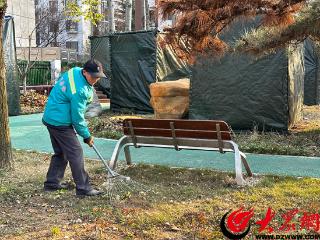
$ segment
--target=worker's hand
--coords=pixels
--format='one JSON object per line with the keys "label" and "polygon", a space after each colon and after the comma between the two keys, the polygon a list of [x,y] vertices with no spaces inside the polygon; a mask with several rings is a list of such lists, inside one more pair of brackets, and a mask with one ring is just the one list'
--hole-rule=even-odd
{"label": "worker's hand", "polygon": [[92,136],[91,136],[88,138],[84,139],[84,143],[88,144],[91,148],[92,147],[94,143],[94,140]]}

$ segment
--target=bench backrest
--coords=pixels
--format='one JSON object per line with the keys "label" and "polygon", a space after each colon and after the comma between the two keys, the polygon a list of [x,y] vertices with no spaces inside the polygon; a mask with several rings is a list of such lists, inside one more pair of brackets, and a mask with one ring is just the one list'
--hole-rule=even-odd
{"label": "bench backrest", "polygon": [[189,120],[153,119],[125,119],[123,122],[123,130],[125,135],[143,136],[158,137],[173,137],[180,138],[187,138],[210,139],[219,139],[221,135],[221,140],[231,140],[231,134],[230,129],[227,123],[223,121],[207,120]]}

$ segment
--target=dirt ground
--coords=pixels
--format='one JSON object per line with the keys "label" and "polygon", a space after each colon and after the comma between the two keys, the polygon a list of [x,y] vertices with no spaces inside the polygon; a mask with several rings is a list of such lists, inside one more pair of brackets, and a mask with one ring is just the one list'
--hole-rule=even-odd
{"label": "dirt ground", "polygon": [[[272,207],[279,215],[271,223],[276,229],[282,221],[281,214],[285,211],[295,208],[305,211],[313,212],[320,207],[318,199],[320,192],[320,180],[308,178],[288,178],[272,176],[260,176],[250,180],[250,185],[243,187],[237,186],[234,181],[234,174],[204,170],[195,170],[155,166],[139,165],[128,168],[121,166],[119,170],[123,174],[131,177],[138,185],[137,191],[131,191],[125,190],[110,202],[107,194],[101,196],[81,199],[77,198],[74,190],[49,193],[43,192],[42,187],[50,156],[45,154],[15,151],[14,155],[15,163],[15,171],[0,171],[0,239],[171,239],[223,239],[219,226],[220,218],[230,209],[237,209],[243,206],[247,209],[254,207],[256,218],[263,217],[268,207]],[[94,186],[102,188],[106,175],[100,162],[86,160],[86,166]],[[72,183],[69,168],[64,180]],[[258,227],[252,229],[252,235],[257,233]],[[116,194],[124,187],[120,185],[117,189]]]}

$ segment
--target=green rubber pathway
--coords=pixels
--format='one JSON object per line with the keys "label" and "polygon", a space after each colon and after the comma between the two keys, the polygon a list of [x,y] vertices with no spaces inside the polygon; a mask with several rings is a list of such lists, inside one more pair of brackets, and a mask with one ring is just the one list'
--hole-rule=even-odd
{"label": "green rubber pathway", "polygon": [[[173,149],[145,148],[138,148],[140,149],[131,148],[132,160],[135,163],[139,163],[156,164],[177,167],[216,169],[226,171],[234,171],[234,159],[232,153],[221,154],[217,152],[186,150],[178,152]],[[320,158],[287,156],[250,154],[247,154],[247,158],[253,172],[260,174],[268,174],[296,176],[301,176],[320,177]],[[52,153],[52,148],[48,133],[45,127],[41,122],[42,114],[34,114],[12,117],[10,117],[10,125],[12,145],[15,149],[34,150],[34,151]],[[106,159],[110,159],[116,142],[115,140],[101,139],[96,138],[95,143],[97,147]],[[98,159],[94,151],[85,144],[83,144],[85,156],[89,158]],[[119,159],[124,159],[123,151]]]}

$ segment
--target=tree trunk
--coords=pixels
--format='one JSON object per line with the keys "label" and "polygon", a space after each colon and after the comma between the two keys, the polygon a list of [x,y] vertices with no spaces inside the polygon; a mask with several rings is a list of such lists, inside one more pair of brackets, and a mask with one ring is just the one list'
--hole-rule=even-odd
{"label": "tree trunk", "polygon": [[23,94],[25,95],[27,91],[27,74],[24,74],[23,77]]}
{"label": "tree trunk", "polygon": [[135,0],[135,30],[146,30],[146,15],[145,0]]}
{"label": "tree trunk", "polygon": [[32,31],[28,38],[28,45],[29,43],[28,50],[28,55],[27,66],[26,66],[23,78],[23,94],[26,94],[27,90],[27,77],[29,70],[31,62],[31,53],[32,35],[33,31]]}
{"label": "tree trunk", "polygon": [[11,168],[13,160],[11,146],[9,129],[8,108],[7,100],[6,77],[6,72],[3,53],[2,37],[3,27],[3,21],[6,8],[6,3],[5,6],[0,7],[0,130],[0,168]]}
{"label": "tree trunk", "polygon": [[126,0],[126,22],[125,31],[129,32],[133,29],[131,27],[132,25],[132,0]]}
{"label": "tree trunk", "polygon": [[148,30],[150,29],[150,12],[148,0],[145,0],[145,29]]}
{"label": "tree trunk", "polygon": [[155,0],[155,28],[158,29],[159,23],[159,13],[158,0]]}
{"label": "tree trunk", "polygon": [[108,0],[109,12],[109,32],[113,33],[114,31],[115,33],[115,27],[114,12],[114,1],[112,0]]}
{"label": "tree trunk", "polygon": [[142,21],[143,25],[143,30],[146,30],[146,3],[145,5],[146,1],[144,0],[142,0],[141,2],[142,6],[141,4],[142,13],[143,13],[142,20],[143,22]]}
{"label": "tree trunk", "polygon": [[[96,24],[91,24],[92,28],[92,32],[93,36],[97,36],[101,34],[104,34],[105,33],[105,29],[102,29],[102,25],[101,22],[97,21],[99,22],[96,22]],[[104,14],[102,11],[102,10],[101,6],[95,13]],[[105,19],[105,16],[104,17]]]}

